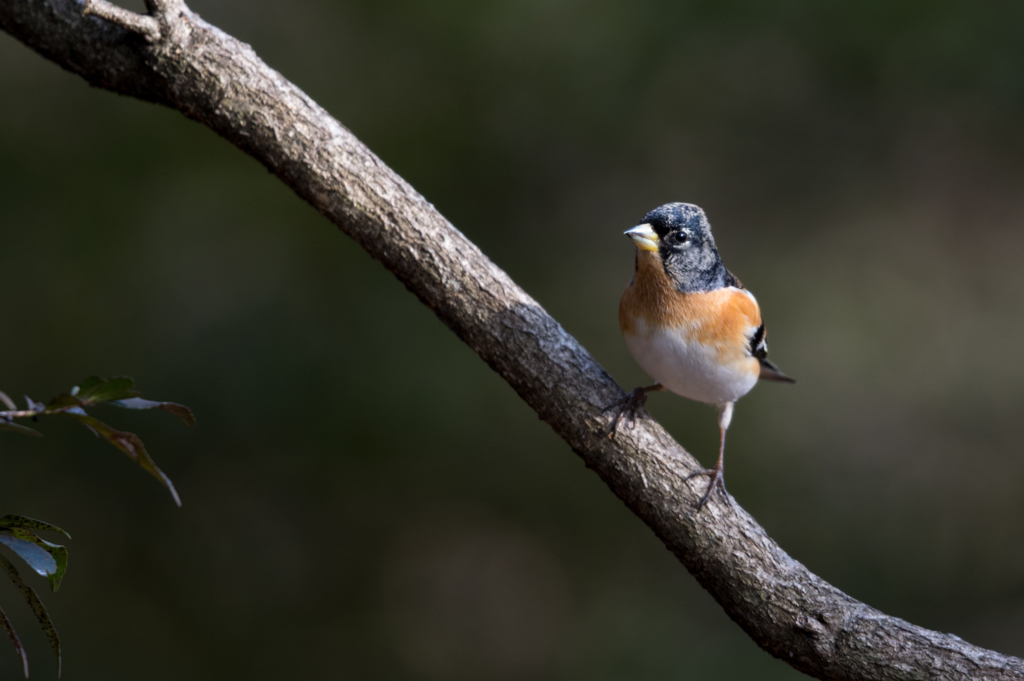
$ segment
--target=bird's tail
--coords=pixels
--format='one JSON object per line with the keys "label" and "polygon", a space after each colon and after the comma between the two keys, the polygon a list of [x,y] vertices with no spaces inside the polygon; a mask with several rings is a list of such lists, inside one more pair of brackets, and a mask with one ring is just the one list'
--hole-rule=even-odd
{"label": "bird's tail", "polygon": [[787,383],[797,383],[794,379],[782,373],[775,364],[765,358],[760,358],[760,371],[759,378],[765,380]]}

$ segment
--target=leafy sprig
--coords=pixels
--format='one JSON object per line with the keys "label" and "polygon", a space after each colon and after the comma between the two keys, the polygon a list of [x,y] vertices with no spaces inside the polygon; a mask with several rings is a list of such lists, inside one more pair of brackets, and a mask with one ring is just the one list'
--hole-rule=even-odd
{"label": "leafy sprig", "polygon": [[88,414],[84,409],[101,404],[108,404],[126,409],[139,410],[159,409],[176,415],[189,426],[195,426],[195,417],[187,406],[169,402],[159,402],[143,399],[138,391],[134,390],[134,380],[127,377],[118,377],[108,380],[96,376],[85,379],[79,386],[73,387],[70,392],[58,395],[45,405],[25,396],[27,408],[21,411],[8,395],[0,391],[0,400],[9,410],[0,411],[0,431],[4,430],[34,436],[42,435],[33,428],[14,422],[18,419],[30,419],[36,422],[41,416],[64,415],[72,417],[84,425],[95,435],[111,443],[159,480],[168,489],[177,505],[181,505],[180,498],[171,481],[156,465],[139,437],[133,433],[117,430]]}
{"label": "leafy sprig", "polygon": [[[8,515],[0,518],[0,542],[28,564],[37,574],[49,578],[51,589],[56,593],[67,568],[68,552],[64,546],[51,543],[38,536],[35,530],[45,530],[59,532],[70,538],[64,530],[48,523],[17,515]],[[16,567],[0,553],[0,566],[25,598],[50,642],[57,660],[59,678],[61,663],[60,639],[45,607],[34,590],[24,582]],[[5,614],[0,609],[0,624],[9,635],[22,661],[25,676],[28,677],[28,657],[13,626]]]}
{"label": "leafy sprig", "polygon": [[[43,404],[25,396],[27,408],[20,410],[8,395],[0,390],[0,402],[8,409],[0,412],[0,430],[39,437],[41,433],[33,428],[14,422],[20,419],[38,420],[43,416],[66,415],[77,420],[97,436],[109,442],[127,455],[166,486],[177,505],[181,505],[180,498],[170,480],[156,465],[138,435],[115,429],[84,411],[99,404],[109,404],[126,409],[141,410],[160,409],[176,415],[189,426],[195,426],[195,417],[188,407],[175,403],[146,400],[136,391],[132,378],[120,377],[108,380],[98,377],[89,377],[79,385]],[[10,550],[38,574],[48,578],[52,591],[57,591],[67,569],[68,553],[64,546],[48,542],[37,535],[38,531],[58,532],[70,537],[63,529],[51,524],[18,515],[0,516],[0,544]],[[45,607],[34,590],[26,584],[13,563],[0,553],[0,566],[24,597],[48,638],[57,660],[59,678],[61,663],[60,640]],[[24,673],[28,678],[28,660],[26,652],[10,620],[0,608],[0,626],[9,636],[22,662]]]}

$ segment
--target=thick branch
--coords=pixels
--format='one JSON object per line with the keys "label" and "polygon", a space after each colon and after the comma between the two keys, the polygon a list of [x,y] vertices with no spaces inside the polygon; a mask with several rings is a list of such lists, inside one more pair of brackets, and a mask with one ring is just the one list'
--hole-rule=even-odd
{"label": "thick branch", "polygon": [[[700,466],[659,426],[647,417],[612,441],[594,434],[607,424],[600,410],[623,392],[580,345],[426,201],[317,104],[258,58],[251,48],[201,20],[178,0],[149,0],[151,17],[111,17],[117,24],[82,15],[83,5],[75,0],[5,0],[0,3],[0,27],[40,53],[97,86],[171,107],[206,125],[254,157],[379,260],[515,389],[522,397],[656,534],[729,614],[764,649],[810,675],[824,679],[1024,679],[1024,661],[970,645],[955,636],[930,631],[872,609],[827,584],[781,550],[739,505],[716,503],[696,514],[699,489],[683,484],[684,477]],[[148,30],[156,22],[159,38]]]}

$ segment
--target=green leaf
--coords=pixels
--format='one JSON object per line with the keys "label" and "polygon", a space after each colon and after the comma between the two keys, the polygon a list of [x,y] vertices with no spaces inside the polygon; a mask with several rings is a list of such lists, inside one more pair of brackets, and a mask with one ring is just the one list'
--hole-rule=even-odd
{"label": "green leaf", "polygon": [[86,413],[82,408],[72,408],[65,412],[87,427],[96,435],[106,440],[125,453],[133,460],[159,480],[167,487],[177,505],[181,506],[180,498],[170,480],[157,466],[146,450],[141,440],[134,433],[118,431]]}
{"label": "green leaf", "polygon": [[55,531],[65,535],[69,539],[71,539],[70,535],[64,530],[54,525],[23,516],[10,514],[0,518],[0,527],[17,527],[35,530]]}
{"label": "green leaf", "polygon": [[81,396],[89,393],[102,384],[106,383],[106,380],[97,376],[92,376],[87,378],[78,386],[72,391],[72,394]]}
{"label": "green leaf", "polygon": [[55,409],[72,406],[81,406],[82,402],[79,398],[65,393],[62,393],[50,401],[47,405],[47,409]]}
{"label": "green leaf", "polygon": [[29,676],[29,671],[27,654],[12,624],[2,609],[0,609],[0,625],[9,635],[16,650],[22,661],[24,674],[27,679]]}
{"label": "green leaf", "polygon": [[67,568],[68,554],[66,547],[48,542],[42,539],[31,530],[17,527],[0,528],[0,544],[4,544],[18,555],[34,570],[42,576],[48,577],[53,591],[57,591],[59,587]]}
{"label": "green leaf", "polygon": [[138,410],[161,409],[169,412],[177,416],[186,424],[194,427],[196,423],[194,415],[188,407],[183,405],[171,402],[160,402],[143,399],[139,397],[111,401],[109,404],[127,409]]}
{"label": "green leaf", "polygon": [[140,393],[132,389],[135,381],[128,377],[116,377],[107,382],[102,379],[96,384],[95,377],[84,382],[88,387],[80,386],[79,391],[75,397],[84,405],[88,405],[111,401],[137,397]]}
{"label": "green leaf", "polygon": [[[4,544],[27,562],[35,570],[50,580],[50,588],[54,591],[60,588],[60,583],[68,569],[68,549],[58,544],[52,544],[40,538],[33,530],[42,529],[60,534],[71,540],[71,536],[66,531],[55,525],[21,515],[5,515],[0,520],[0,544]],[[39,551],[45,551],[51,560],[45,560],[39,555]],[[31,553],[36,560],[30,560],[25,553]],[[17,547],[11,545],[17,543]]]}
{"label": "green leaf", "polygon": [[58,664],[58,678],[60,674],[61,660],[60,645],[60,640],[56,630],[44,606],[35,591],[24,582],[14,565],[0,554],[0,565],[28,603],[48,638],[56,656]]}
{"label": "green leaf", "polygon": [[0,543],[8,547],[27,563],[32,569],[42,576],[47,577],[57,572],[57,562],[44,548],[40,547],[34,542],[23,537],[14,536],[13,530],[0,530]]}
{"label": "green leaf", "polygon": [[0,431],[14,432],[41,438],[42,434],[39,431],[16,423],[0,420]]}

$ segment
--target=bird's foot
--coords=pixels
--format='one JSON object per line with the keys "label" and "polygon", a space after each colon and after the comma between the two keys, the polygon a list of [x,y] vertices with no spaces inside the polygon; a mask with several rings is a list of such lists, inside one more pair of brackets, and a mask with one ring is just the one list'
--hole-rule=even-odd
{"label": "bird's foot", "polygon": [[646,401],[646,389],[638,387],[602,410],[602,414],[610,411],[615,413],[609,425],[602,433],[610,439],[614,437],[623,418],[628,418],[630,429],[634,426],[638,413]]}
{"label": "bird's foot", "polygon": [[692,473],[685,478],[686,483],[693,477],[702,476],[706,476],[710,477],[708,488],[698,504],[697,509],[698,514],[706,504],[707,504],[716,488],[721,490],[723,496],[727,502],[731,503],[729,495],[727,494],[724,482],[724,468],[718,464],[714,468],[701,470]]}

